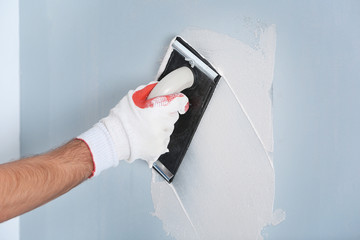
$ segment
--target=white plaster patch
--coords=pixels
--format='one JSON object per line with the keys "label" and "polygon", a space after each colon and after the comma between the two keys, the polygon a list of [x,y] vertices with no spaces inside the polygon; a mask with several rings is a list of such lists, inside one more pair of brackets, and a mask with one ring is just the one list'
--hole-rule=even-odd
{"label": "white plaster patch", "polygon": [[273,208],[275,179],[271,155],[273,148],[271,93],[273,74],[276,37],[275,25],[263,28],[259,40],[258,48],[254,49],[235,39],[213,32],[201,30],[187,30],[181,35],[187,41],[216,67],[222,76],[185,157],[172,184],[168,185],[154,170],[151,188],[155,211],[154,215],[161,219],[165,230],[177,239],[262,239],[261,230],[269,224],[278,224],[283,218],[278,210],[273,218]]}

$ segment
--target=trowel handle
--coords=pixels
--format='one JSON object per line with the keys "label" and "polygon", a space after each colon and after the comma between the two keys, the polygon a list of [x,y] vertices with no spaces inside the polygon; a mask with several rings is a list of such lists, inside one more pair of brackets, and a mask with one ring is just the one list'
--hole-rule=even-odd
{"label": "trowel handle", "polygon": [[153,89],[149,95],[148,98],[149,99],[160,96],[162,96],[180,92],[187,88],[191,87],[193,85],[194,81],[194,77],[192,71],[187,67],[181,67],[171,72],[167,75],[160,81],[158,83]]}

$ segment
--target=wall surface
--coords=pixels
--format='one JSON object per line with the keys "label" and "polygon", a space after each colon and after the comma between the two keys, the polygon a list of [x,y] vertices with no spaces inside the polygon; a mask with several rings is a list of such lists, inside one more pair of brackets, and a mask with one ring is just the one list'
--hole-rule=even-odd
{"label": "wall surface", "polygon": [[[257,35],[253,30],[261,24],[276,24],[277,37],[273,93],[275,193],[275,208],[282,208],[286,213],[286,220],[280,224],[263,230],[264,239],[355,239],[360,237],[360,179],[358,175],[360,168],[357,146],[360,116],[357,112],[360,106],[360,98],[358,94],[360,73],[357,66],[360,61],[360,4],[356,1],[175,1],[152,0],[120,1],[41,1],[20,1],[21,117],[21,155],[25,156],[39,153],[58,146],[84,131],[106,114],[128,90],[153,79],[169,41],[174,35],[190,27],[196,27],[222,33],[250,44]],[[144,162],[136,162],[130,165],[124,163],[93,180],[88,181],[64,196],[26,215],[21,218],[21,239],[174,239],[164,231],[161,220],[150,214],[154,211],[150,190],[151,173]]]}
{"label": "wall surface", "polygon": [[[0,0],[0,107],[1,111],[0,118],[0,164],[13,160],[19,159],[20,154],[20,91],[19,68],[19,2],[15,0],[14,1]],[[19,240],[19,218],[15,218],[0,225],[0,240]]]}
{"label": "wall surface", "polygon": [[[271,98],[276,42],[275,25],[259,28],[258,42],[254,41],[256,49],[240,41],[225,35],[206,30],[192,29],[187,30],[181,34],[195,49],[214,65],[222,76],[198,127],[190,146],[173,181],[170,185],[154,171],[151,190],[156,216],[162,220],[165,230],[178,240],[205,239],[261,239],[263,227],[281,222],[285,217],[281,209],[275,210],[277,214],[273,215],[275,180],[272,157],[273,147],[272,103]],[[190,98],[190,104],[195,101]]]}

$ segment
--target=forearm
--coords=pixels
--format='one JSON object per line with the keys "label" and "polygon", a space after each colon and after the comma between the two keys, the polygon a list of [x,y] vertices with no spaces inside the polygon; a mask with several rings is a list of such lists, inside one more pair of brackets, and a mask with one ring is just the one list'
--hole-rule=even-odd
{"label": "forearm", "polygon": [[16,161],[0,165],[0,222],[2,222],[31,210],[46,203],[55,198],[67,192],[82,182],[90,176],[93,170],[93,164],[91,154],[85,143],[80,140],[72,140],[64,146],[45,154]]}

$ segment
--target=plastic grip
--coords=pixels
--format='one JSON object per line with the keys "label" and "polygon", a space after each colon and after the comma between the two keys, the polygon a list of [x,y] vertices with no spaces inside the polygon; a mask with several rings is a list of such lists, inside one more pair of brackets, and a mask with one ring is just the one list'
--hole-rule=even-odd
{"label": "plastic grip", "polygon": [[149,95],[147,99],[149,99],[160,96],[168,95],[176,93],[179,93],[185,89],[190,87],[193,85],[194,81],[194,76],[191,70],[187,67],[181,67],[171,72],[167,75],[160,81],[158,83],[154,88]]}

